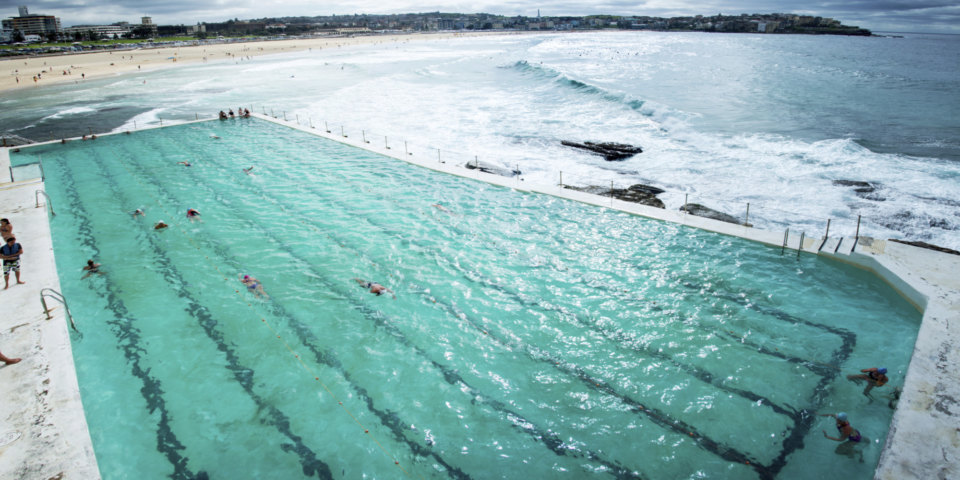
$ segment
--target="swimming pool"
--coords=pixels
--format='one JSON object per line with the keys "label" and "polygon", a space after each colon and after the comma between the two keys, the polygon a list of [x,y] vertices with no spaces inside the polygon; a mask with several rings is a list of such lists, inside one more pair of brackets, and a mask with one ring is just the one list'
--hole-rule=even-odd
{"label": "swimming pool", "polygon": [[[843,376],[881,363],[903,378],[921,315],[873,275],[812,256],[780,256],[780,249],[539,195],[532,195],[435,173],[257,119],[198,123],[25,149],[11,155],[15,165],[42,158],[50,197],[61,213],[51,221],[60,281],[80,326],[73,349],[91,434],[103,478],[283,477],[572,478],[613,476],[619,478],[817,478],[829,473],[864,479],[872,475],[893,412],[879,389],[872,404]],[[872,443],[862,448],[864,463],[839,455],[818,430],[834,431],[832,423],[809,412],[843,410]],[[237,281],[244,272],[260,279],[271,299],[258,299]],[[367,294],[353,279],[377,280],[396,292],[397,298]],[[103,263],[104,274],[80,279],[87,258]],[[187,207],[200,210],[202,223],[186,219]],[[161,232],[151,226],[160,218],[172,226]],[[145,218],[128,214],[140,207]]]}

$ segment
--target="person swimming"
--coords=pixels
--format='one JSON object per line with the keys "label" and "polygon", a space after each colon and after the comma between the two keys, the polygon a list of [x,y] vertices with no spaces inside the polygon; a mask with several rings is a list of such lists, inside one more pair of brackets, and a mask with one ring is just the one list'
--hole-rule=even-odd
{"label": "person swimming", "polygon": [[170,225],[168,225],[162,220],[161,220],[154,225],[154,229],[157,230],[163,229],[168,227]]}
{"label": "person swimming", "polygon": [[87,273],[81,278],[86,278],[93,274],[101,274],[104,272],[99,271],[101,264],[95,262],[91,259],[89,259],[86,266],[81,269]]}
{"label": "person swimming", "polygon": [[139,208],[132,212],[131,211],[131,215],[134,217],[141,216],[145,216],[145,214],[142,209],[139,209]]}
{"label": "person swimming", "polygon": [[200,212],[192,208],[189,208],[186,213],[186,216],[189,218],[196,217],[200,216]]}
{"label": "person swimming", "polygon": [[357,278],[353,278],[362,288],[369,289],[369,292],[379,296],[386,292],[388,292],[392,295],[393,299],[396,299],[394,292],[388,288],[380,284],[375,282],[371,282]]}
{"label": "person swimming", "polygon": [[249,175],[250,175],[254,167],[255,166],[252,166],[248,168],[242,168],[243,172]]}
{"label": "person swimming", "polygon": [[259,297],[270,298],[265,292],[262,285],[256,278],[249,275],[243,274],[238,274],[238,277],[241,283],[245,285],[247,289]]}
{"label": "person swimming", "polygon": [[188,161],[180,161],[182,162],[178,162],[177,161],[178,165],[183,165],[188,167],[192,166],[190,162]]}
{"label": "person swimming", "polygon": [[836,438],[829,436],[825,430],[823,432],[824,437],[836,441],[842,442],[847,441],[857,443],[862,442],[862,437],[861,433],[850,425],[847,414],[843,412],[840,412],[836,414],[822,414],[819,416],[829,416],[835,418],[836,422],[836,427],[841,437]]}

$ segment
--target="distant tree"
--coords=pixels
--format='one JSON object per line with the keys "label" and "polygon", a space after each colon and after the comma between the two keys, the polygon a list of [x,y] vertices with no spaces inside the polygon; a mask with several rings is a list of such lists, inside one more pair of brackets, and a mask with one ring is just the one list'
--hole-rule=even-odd
{"label": "distant tree", "polygon": [[89,39],[89,40],[94,41],[99,40],[100,36],[97,32],[92,30],[88,30],[87,35]]}
{"label": "distant tree", "polygon": [[59,37],[58,33],[54,31],[55,32],[47,32],[46,35],[47,39],[49,42],[54,43],[58,41]]}
{"label": "distant tree", "polygon": [[75,31],[73,34],[73,39],[78,42],[83,40],[83,33],[79,31]]}
{"label": "distant tree", "polygon": [[12,40],[15,42],[23,42],[25,41],[25,37],[23,33],[19,30],[14,30],[12,36]]}
{"label": "distant tree", "polygon": [[482,25],[482,29],[485,30],[489,30],[493,28],[493,24],[491,22],[487,22]]}
{"label": "distant tree", "polygon": [[202,31],[198,31],[195,36],[199,39],[206,39],[207,37],[207,33]]}
{"label": "distant tree", "polygon": [[150,28],[141,25],[136,27],[132,29],[131,33],[133,38],[143,38],[143,39],[151,37],[153,32]]}

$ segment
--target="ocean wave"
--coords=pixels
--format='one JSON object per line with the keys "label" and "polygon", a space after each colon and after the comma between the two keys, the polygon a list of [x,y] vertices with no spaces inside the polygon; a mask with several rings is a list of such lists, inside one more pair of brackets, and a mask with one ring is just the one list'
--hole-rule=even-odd
{"label": "ocean wave", "polygon": [[85,107],[73,107],[58,111],[54,114],[43,117],[40,121],[53,120],[62,118],[66,116],[92,112],[96,112],[97,110],[93,108]]}
{"label": "ocean wave", "polygon": [[533,77],[551,81],[560,86],[571,89],[583,94],[596,96],[610,102],[620,104],[646,115],[650,112],[644,109],[645,101],[641,99],[633,98],[626,94],[613,92],[598,86],[574,79],[561,72],[539,64],[532,64],[523,59],[503,68],[513,69]]}

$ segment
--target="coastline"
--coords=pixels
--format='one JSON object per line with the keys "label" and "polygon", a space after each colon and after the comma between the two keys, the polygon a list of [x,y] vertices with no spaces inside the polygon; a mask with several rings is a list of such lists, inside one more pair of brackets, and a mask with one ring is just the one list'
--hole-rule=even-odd
{"label": "coastline", "polygon": [[[459,32],[421,33],[331,37],[302,38],[281,40],[259,40],[255,41],[192,46],[122,49],[107,51],[81,52],[52,55],[8,58],[0,60],[0,95],[11,90],[36,88],[67,83],[78,83],[88,80],[136,72],[148,72],[185,65],[208,62],[240,61],[245,58],[315,49],[334,48],[366,44],[405,43],[411,41],[451,40],[457,38],[492,35],[515,35],[527,32]],[[33,77],[39,74],[39,78],[35,82]]]}

